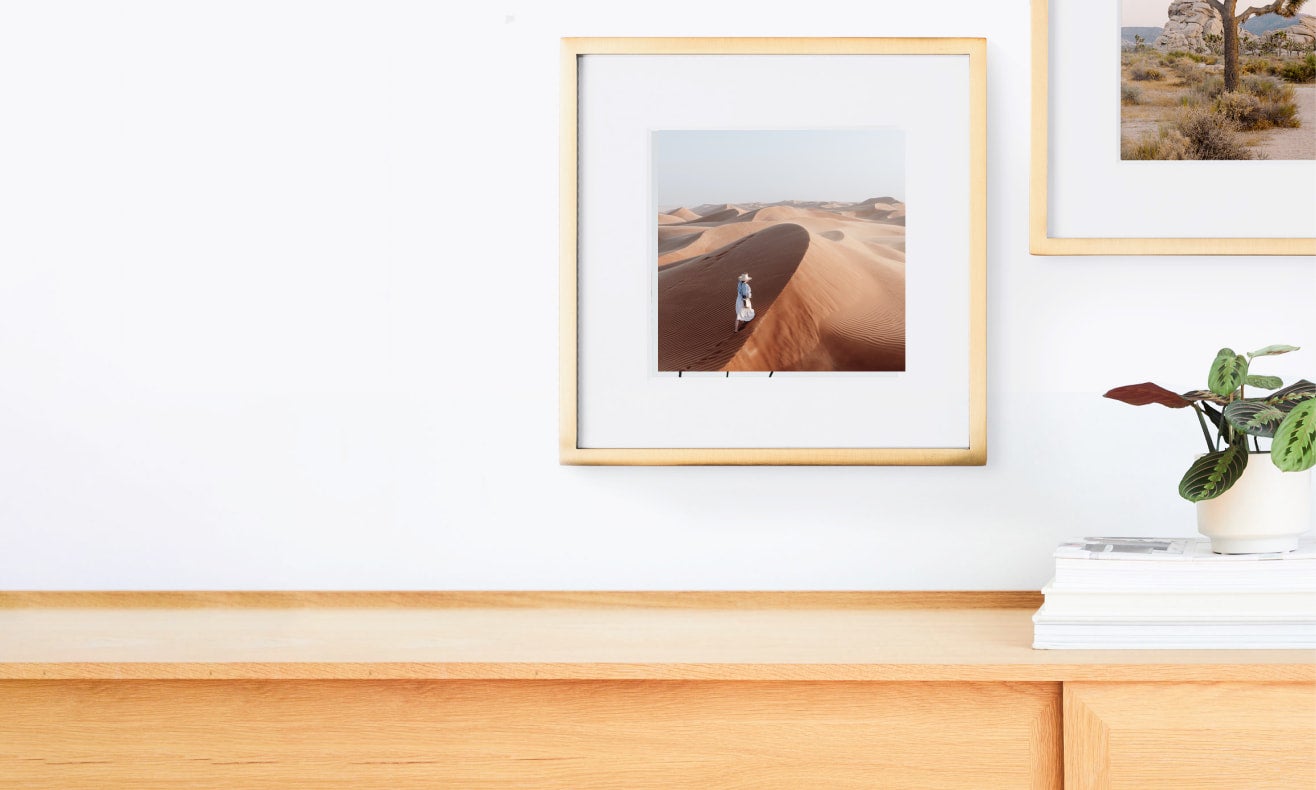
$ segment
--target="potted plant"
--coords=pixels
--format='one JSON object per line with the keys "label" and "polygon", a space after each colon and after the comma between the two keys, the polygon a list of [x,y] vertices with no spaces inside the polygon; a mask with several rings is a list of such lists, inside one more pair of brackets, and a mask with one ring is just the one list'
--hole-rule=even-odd
{"label": "potted plant", "polygon": [[[1228,348],[1220,350],[1210,368],[1207,389],[1178,394],[1151,382],[1112,389],[1104,396],[1137,406],[1155,403],[1174,409],[1191,408],[1197,417],[1208,451],[1194,461],[1178,486],[1181,497],[1197,504],[1199,532],[1211,538],[1212,550],[1218,553],[1246,553],[1292,551],[1298,547],[1298,537],[1310,527],[1311,501],[1310,469],[1316,465],[1316,385],[1305,379],[1286,387],[1278,377],[1252,374],[1251,365],[1257,359],[1299,350],[1294,346],[1276,345],[1241,355]],[[1261,439],[1269,440],[1269,451],[1262,448]]]}

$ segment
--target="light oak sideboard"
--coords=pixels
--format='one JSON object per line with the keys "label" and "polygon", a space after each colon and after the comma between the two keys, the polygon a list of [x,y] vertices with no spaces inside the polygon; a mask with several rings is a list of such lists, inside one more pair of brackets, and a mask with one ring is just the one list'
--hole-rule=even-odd
{"label": "light oak sideboard", "polygon": [[574,788],[952,788],[1307,789],[1316,787],[1316,651],[1032,651],[1030,616],[1042,600],[1034,593],[0,593],[0,788]]}

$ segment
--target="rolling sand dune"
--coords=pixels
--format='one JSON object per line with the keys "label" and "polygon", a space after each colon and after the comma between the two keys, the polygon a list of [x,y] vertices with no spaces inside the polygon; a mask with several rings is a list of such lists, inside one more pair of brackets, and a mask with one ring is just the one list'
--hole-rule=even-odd
{"label": "rolling sand dune", "polygon": [[[740,223],[731,221],[726,224],[708,228],[702,231],[697,231],[698,237],[679,247],[674,247],[670,250],[663,250],[663,241],[660,237],[659,256],[658,262],[660,267],[712,252],[753,233],[771,227],[772,223]],[[689,226],[682,226],[682,230],[688,233],[693,229]]]}
{"label": "rolling sand dune", "polygon": [[658,275],[659,325],[659,370],[721,370],[739,353],[756,328],[754,321],[741,332],[734,332],[735,278],[751,264],[756,273],[752,284],[756,311],[766,314],[791,278],[809,246],[809,233],[798,225],[782,224],[753,233],[713,253],[662,268]]}
{"label": "rolling sand dune", "polygon": [[[674,235],[671,227],[660,228],[659,311],[659,370],[794,371],[900,371],[905,369],[905,268],[903,227],[854,216],[861,204],[835,204],[835,210],[785,205],[760,207],[713,224],[694,239]],[[738,333],[733,330],[736,275],[751,272],[756,318]],[[887,197],[868,202],[891,202],[884,210],[898,212],[903,226],[904,205]]]}
{"label": "rolling sand dune", "polygon": [[[696,231],[692,233],[688,232],[680,235],[669,235],[665,238],[660,235],[658,250],[661,257],[664,254],[679,251],[687,247],[693,242],[703,236],[703,232]],[[688,257],[685,254],[681,257]]]}
{"label": "rolling sand dune", "polygon": [[734,219],[740,216],[742,212],[738,209],[734,208],[727,208],[722,210],[713,212],[707,215],[703,215],[689,222],[686,224],[721,222]]}
{"label": "rolling sand dune", "polygon": [[[865,209],[854,212],[854,217],[859,218],[877,220],[885,220],[894,212],[890,209]],[[664,224],[661,217],[665,215],[660,215],[660,224]]]}
{"label": "rolling sand dune", "polygon": [[682,223],[686,221],[684,218],[669,214],[664,214],[660,213],[658,216],[658,225],[664,225]]}
{"label": "rolling sand dune", "polygon": [[789,221],[799,218],[824,213],[788,206],[769,206],[752,212],[756,221],[775,222]]}
{"label": "rolling sand dune", "polygon": [[660,242],[675,237],[702,233],[703,229],[683,227],[673,227],[670,225],[659,225],[658,230],[658,235]]}
{"label": "rolling sand dune", "polygon": [[722,204],[704,204],[694,208],[693,212],[698,215],[706,218],[713,214],[719,214],[728,211],[733,211],[740,214],[743,210],[737,206],[727,203]]}
{"label": "rolling sand dune", "polygon": [[683,207],[667,213],[671,216],[679,217],[682,221],[688,221],[698,219],[699,215],[688,208]]}

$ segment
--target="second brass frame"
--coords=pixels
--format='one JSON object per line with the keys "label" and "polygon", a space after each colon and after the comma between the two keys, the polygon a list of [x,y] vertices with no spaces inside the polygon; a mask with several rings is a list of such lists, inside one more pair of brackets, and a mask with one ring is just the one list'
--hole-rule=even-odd
{"label": "second brass frame", "polygon": [[1037,255],[1316,255],[1316,238],[1132,238],[1110,237],[1086,238],[1050,236],[1048,220],[1049,190],[1049,49],[1050,33],[1049,0],[1032,0],[1032,114],[1030,208],[1030,251]]}

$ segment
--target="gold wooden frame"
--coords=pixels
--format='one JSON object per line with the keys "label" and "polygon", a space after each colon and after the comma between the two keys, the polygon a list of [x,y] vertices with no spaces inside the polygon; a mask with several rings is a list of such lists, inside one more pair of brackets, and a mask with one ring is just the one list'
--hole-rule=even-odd
{"label": "gold wooden frame", "polygon": [[1049,190],[1049,0],[1032,0],[1032,110],[1031,133],[1030,234],[1030,253],[1037,255],[1316,255],[1316,238],[1184,238],[1054,237],[1050,235],[1048,220]]}
{"label": "gold wooden frame", "polygon": [[[579,465],[984,465],[986,461],[986,75],[986,39],[976,38],[565,38],[561,47],[560,178],[560,463]],[[578,250],[578,58],[594,54],[884,55],[961,55],[969,57],[970,87],[970,127],[969,328],[969,447],[960,448],[583,448],[578,445],[578,326],[577,322]]]}

